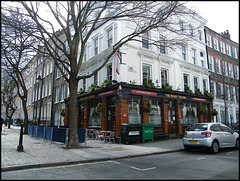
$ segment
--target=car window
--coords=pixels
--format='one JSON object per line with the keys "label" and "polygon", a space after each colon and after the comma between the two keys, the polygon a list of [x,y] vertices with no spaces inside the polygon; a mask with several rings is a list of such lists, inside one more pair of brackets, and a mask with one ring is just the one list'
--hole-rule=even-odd
{"label": "car window", "polygon": [[231,132],[231,129],[229,127],[222,125],[220,125],[222,131],[225,132]]}
{"label": "car window", "polygon": [[194,124],[196,125],[191,125],[185,130],[188,131],[202,131],[207,130],[208,125],[206,124]]}
{"label": "car window", "polygon": [[211,131],[221,131],[221,129],[219,125],[217,124],[213,124],[210,128]]}

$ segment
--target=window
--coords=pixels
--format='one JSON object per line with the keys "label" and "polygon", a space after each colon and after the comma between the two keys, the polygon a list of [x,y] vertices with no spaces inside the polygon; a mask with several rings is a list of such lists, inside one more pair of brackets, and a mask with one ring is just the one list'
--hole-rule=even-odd
{"label": "window", "polygon": [[87,50],[86,45],[84,48],[83,61],[84,63],[87,59]]}
{"label": "window", "polygon": [[224,43],[220,41],[221,52],[225,54],[226,53],[225,48],[225,43]]}
{"label": "window", "polygon": [[192,36],[193,38],[194,34],[193,27],[190,25],[189,24],[189,28],[190,36]]}
{"label": "window", "polygon": [[183,33],[184,29],[184,22],[183,21],[179,21],[180,31],[182,31]]}
{"label": "window", "polygon": [[211,81],[211,93],[215,98],[215,93],[216,95],[215,90],[215,82]]}
{"label": "window", "polygon": [[162,87],[164,87],[162,86],[168,82],[168,70],[164,69],[161,69],[161,79]]}
{"label": "window", "polygon": [[99,114],[97,113],[95,108],[97,107],[98,102],[95,102],[91,101],[89,107],[90,105],[90,109],[88,125],[89,126],[101,127],[101,114]]}
{"label": "window", "polygon": [[110,47],[112,45],[113,39],[112,33],[112,29],[110,29],[107,33],[107,34],[108,47]]}
{"label": "window", "polygon": [[56,111],[55,113],[55,117],[54,126],[60,126],[61,122],[60,124],[60,111]]}
{"label": "window", "polygon": [[56,67],[57,71],[56,74],[56,78],[59,78],[61,74],[61,73],[59,69],[59,68]]}
{"label": "window", "polygon": [[239,77],[239,66],[235,65],[234,66],[234,76],[238,81]]}
{"label": "window", "polygon": [[58,103],[59,101],[59,87],[56,87],[56,92],[55,103]]}
{"label": "window", "polygon": [[234,58],[237,58],[237,49],[233,47],[232,48],[232,53]]}
{"label": "window", "polygon": [[149,46],[149,36],[148,32],[147,32],[143,34],[142,37],[142,46],[143,48],[147,48],[148,50]]}
{"label": "window", "polygon": [[94,55],[97,55],[98,53],[98,38],[94,39]]}
{"label": "window", "polygon": [[231,100],[235,102],[236,102],[235,95],[234,87],[232,85],[230,88]]}
{"label": "window", "polygon": [[189,86],[189,75],[187,74],[183,74],[184,84],[184,90],[186,86]]}
{"label": "window", "polygon": [[112,80],[112,65],[108,65],[110,66],[107,66],[107,78],[108,80]]}
{"label": "window", "polygon": [[214,69],[214,60],[213,56],[209,55],[209,70],[212,70],[210,71],[215,72]]}
{"label": "window", "polygon": [[45,87],[45,97],[49,96],[48,95],[48,82],[46,82]]}
{"label": "window", "polygon": [[204,93],[207,89],[207,80],[203,79],[203,91]]}
{"label": "window", "polygon": [[166,54],[166,39],[164,37],[160,36],[160,53],[165,54]]}
{"label": "window", "polygon": [[86,89],[86,79],[83,79],[83,91],[87,90]]}
{"label": "window", "polygon": [[218,40],[214,38],[214,48],[215,50],[219,50]]}
{"label": "window", "polygon": [[66,97],[66,93],[65,84],[62,84],[61,87],[61,102],[62,100],[63,102]]}
{"label": "window", "polygon": [[196,50],[194,49],[192,49],[192,60],[193,64],[197,65],[195,64],[197,64],[196,59]]}
{"label": "window", "polygon": [[140,102],[141,102],[140,98],[134,97],[133,98],[129,98],[128,103],[128,120],[129,124],[139,124],[141,123],[141,119],[140,106],[141,105]]}
{"label": "window", "polygon": [[198,78],[196,77],[194,77],[194,92],[196,92],[198,88]]}
{"label": "window", "polygon": [[198,123],[198,121],[197,108],[198,108],[196,103],[187,103],[183,102],[182,115],[182,124],[187,124],[187,125],[191,124]]}
{"label": "window", "polygon": [[209,35],[207,35],[207,45],[210,47],[212,47],[212,37]]}
{"label": "window", "polygon": [[223,61],[223,74],[224,76],[228,76],[228,71],[227,62]]}
{"label": "window", "polygon": [[231,46],[230,45],[226,45],[226,54],[230,56],[231,56]]}
{"label": "window", "polygon": [[202,52],[200,52],[200,57],[201,65],[204,69],[205,68],[205,64],[204,53]]}
{"label": "window", "polygon": [[184,46],[182,46],[182,59],[186,61],[187,60],[186,57],[186,47]]}
{"label": "window", "polygon": [[97,72],[94,76],[94,84],[97,85],[98,85],[98,74]]}
{"label": "window", "polygon": [[221,83],[217,83],[217,95],[220,99],[222,97],[223,93],[223,85]]}
{"label": "window", "polygon": [[234,78],[233,71],[233,64],[228,63],[229,71],[229,77]]}
{"label": "window", "polygon": [[222,73],[221,68],[221,63],[220,59],[217,59],[216,57],[217,68],[217,72],[218,74],[222,74],[221,71]]}
{"label": "window", "polygon": [[221,130],[220,126],[218,125],[220,124],[213,124],[210,128],[211,131],[215,131],[220,132]]}
{"label": "window", "polygon": [[151,66],[149,65],[143,64],[142,69],[142,71],[143,75],[142,73],[143,79],[143,85],[148,82],[149,79],[151,79]]}
{"label": "window", "polygon": [[202,31],[200,29],[198,32],[198,37],[199,41],[202,41]]}
{"label": "window", "polygon": [[156,100],[150,100],[151,104],[151,108],[152,108],[150,113],[149,114],[149,123],[151,123],[155,125],[162,125],[162,121],[161,108],[161,102]]}
{"label": "window", "polygon": [[48,95],[51,95],[51,91],[52,87],[51,86],[51,82],[49,82],[49,90]]}
{"label": "window", "polygon": [[239,87],[236,87],[236,99],[239,104]]}

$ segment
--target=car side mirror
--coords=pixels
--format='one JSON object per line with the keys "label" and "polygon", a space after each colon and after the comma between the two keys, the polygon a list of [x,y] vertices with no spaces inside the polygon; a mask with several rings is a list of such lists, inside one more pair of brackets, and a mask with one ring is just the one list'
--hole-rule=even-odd
{"label": "car side mirror", "polygon": [[231,130],[231,134],[232,134],[236,131],[233,130]]}

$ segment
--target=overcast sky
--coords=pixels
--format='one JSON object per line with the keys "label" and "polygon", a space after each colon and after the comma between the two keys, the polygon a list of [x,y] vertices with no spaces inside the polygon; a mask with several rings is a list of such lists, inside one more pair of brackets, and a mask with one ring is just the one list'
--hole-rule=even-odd
{"label": "overcast sky", "polygon": [[231,38],[231,40],[237,43],[239,43],[239,1],[190,1],[187,3],[187,7],[196,11],[197,13],[208,21],[206,25],[208,27],[218,33],[224,32],[224,31],[228,30],[230,34]]}

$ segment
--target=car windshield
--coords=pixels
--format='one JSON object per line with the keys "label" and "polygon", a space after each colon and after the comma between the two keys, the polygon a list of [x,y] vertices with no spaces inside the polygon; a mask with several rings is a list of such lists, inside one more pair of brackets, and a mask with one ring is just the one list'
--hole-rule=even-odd
{"label": "car windshield", "polygon": [[207,130],[208,125],[206,124],[193,124],[195,125],[191,125],[185,130],[188,131],[202,131]]}

